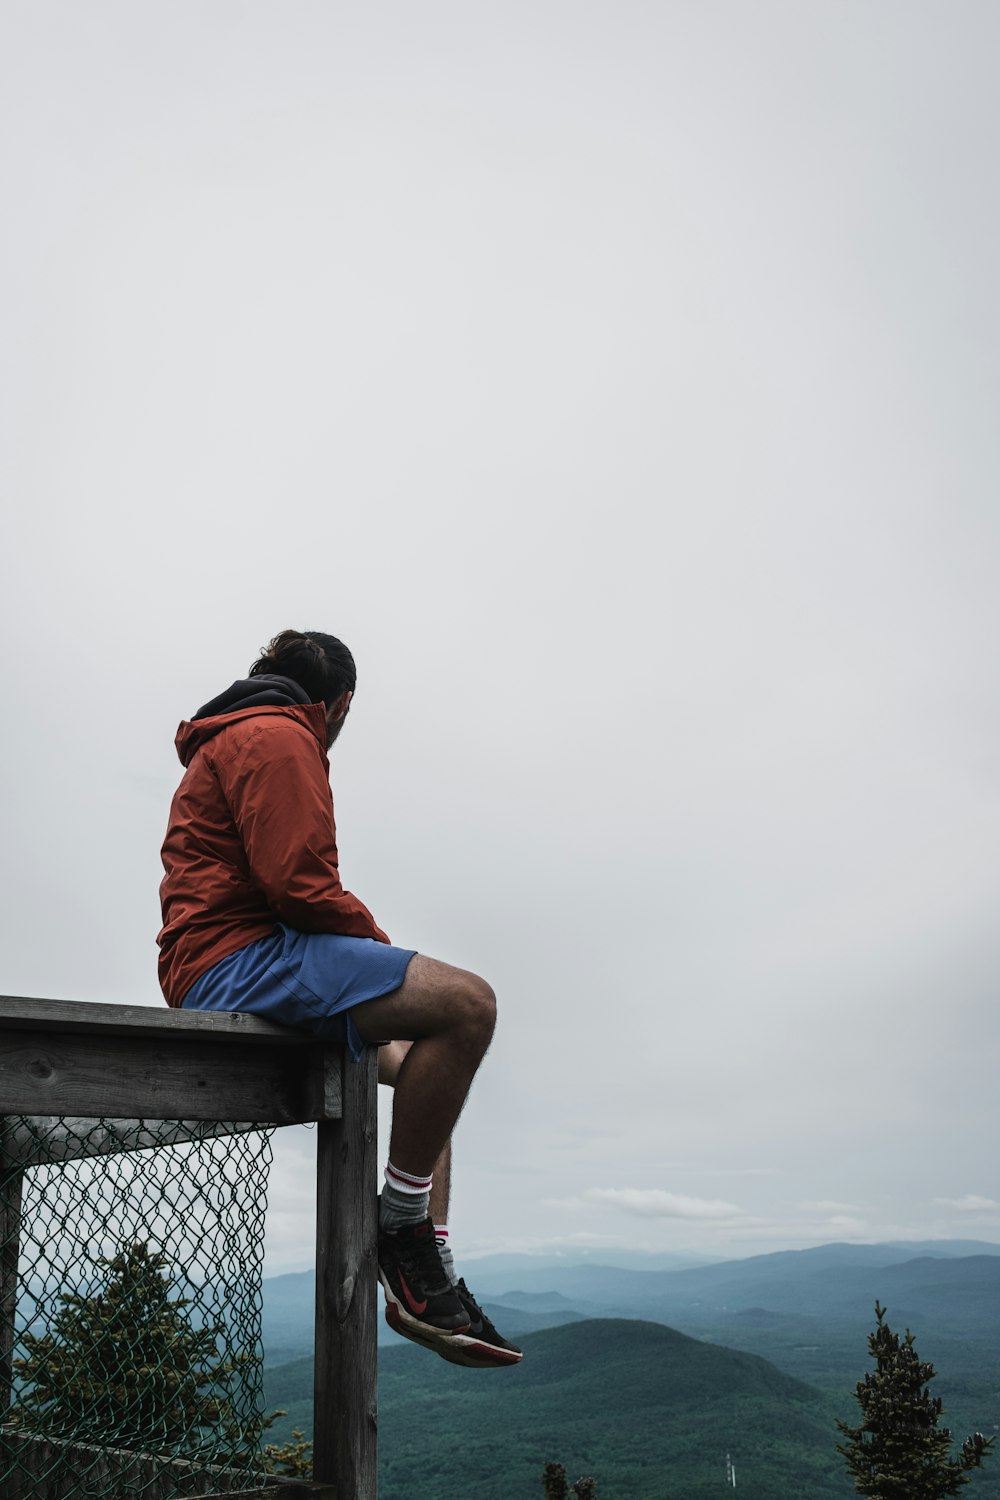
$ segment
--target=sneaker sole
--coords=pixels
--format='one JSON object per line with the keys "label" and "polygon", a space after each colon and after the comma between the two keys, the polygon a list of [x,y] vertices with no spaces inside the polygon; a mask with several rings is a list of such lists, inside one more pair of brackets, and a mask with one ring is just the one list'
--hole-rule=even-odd
{"label": "sneaker sole", "polygon": [[470,1368],[505,1368],[521,1362],[524,1354],[485,1343],[467,1333],[437,1333],[428,1337],[423,1330],[427,1325],[419,1325],[411,1319],[404,1323],[399,1315],[402,1311],[395,1301],[387,1301],[385,1309],[385,1321],[393,1331],[431,1350],[450,1362]]}
{"label": "sneaker sole", "polygon": [[379,1277],[386,1299],[386,1312],[387,1322],[390,1308],[399,1322],[399,1328],[394,1323],[390,1323],[394,1330],[408,1337],[414,1337],[416,1341],[429,1340],[433,1342],[456,1333],[464,1333],[471,1325],[467,1323],[450,1330],[441,1329],[432,1324],[422,1322],[405,1308],[393,1292],[380,1270]]}

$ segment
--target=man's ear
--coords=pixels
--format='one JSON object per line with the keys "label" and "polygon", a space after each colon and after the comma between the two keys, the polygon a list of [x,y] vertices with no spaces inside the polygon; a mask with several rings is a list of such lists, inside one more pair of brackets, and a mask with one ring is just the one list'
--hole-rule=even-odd
{"label": "man's ear", "polygon": [[328,711],[330,716],[336,721],[341,719],[347,714],[353,695],[353,691],[349,690],[345,690],[330,706]]}

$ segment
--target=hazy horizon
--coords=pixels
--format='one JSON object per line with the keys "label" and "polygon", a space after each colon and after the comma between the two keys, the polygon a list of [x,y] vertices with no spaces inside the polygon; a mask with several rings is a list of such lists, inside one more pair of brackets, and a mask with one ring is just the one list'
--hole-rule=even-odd
{"label": "hazy horizon", "polygon": [[[489,1262],[536,1260],[539,1264],[550,1263],[554,1270],[563,1265],[587,1263],[625,1270],[666,1270],[722,1264],[753,1259],[763,1256],[841,1248],[875,1248],[898,1249],[902,1260],[922,1258],[971,1258],[984,1253],[1000,1255],[1000,1241],[953,1239],[896,1241],[866,1240],[824,1241],[814,1245],[781,1246],[765,1251],[755,1249],[743,1254],[726,1255],[693,1249],[685,1252],[660,1249],[612,1248],[603,1249],[576,1244],[518,1251],[481,1249],[464,1253],[463,1262],[469,1264],[473,1278],[477,1267]],[[299,1275],[314,1273],[315,1261],[310,1259],[298,1264],[273,1269],[265,1259],[264,1276]],[[676,1267],[667,1263],[675,1260],[679,1263]],[[644,1259],[653,1264],[643,1266]]]}

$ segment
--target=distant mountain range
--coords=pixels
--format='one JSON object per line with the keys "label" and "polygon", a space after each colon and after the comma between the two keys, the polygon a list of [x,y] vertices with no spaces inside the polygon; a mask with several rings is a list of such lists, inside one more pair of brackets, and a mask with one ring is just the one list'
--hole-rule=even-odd
{"label": "distant mountain range", "polygon": [[747,1308],[764,1307],[774,1312],[839,1323],[866,1322],[877,1295],[899,1321],[921,1321],[946,1330],[972,1333],[1000,1326],[1000,1253],[972,1254],[958,1258],[920,1254],[904,1260],[893,1247],[830,1246],[815,1250],[787,1252],[681,1271],[635,1271],[606,1266],[568,1267],[559,1272],[523,1269],[513,1289],[508,1278],[475,1271],[478,1292],[524,1306],[524,1296],[557,1290],[575,1309],[606,1315],[651,1317],[683,1327],[715,1326]]}
{"label": "distant mountain range", "polygon": [[[697,1500],[722,1491],[727,1450],[736,1462],[743,1493],[761,1497],[851,1495],[835,1449],[834,1416],[854,1419],[853,1387],[868,1366],[866,1342],[876,1298],[888,1307],[892,1327],[913,1327],[921,1356],[935,1362],[947,1421],[959,1440],[970,1430],[1000,1431],[1000,1245],[951,1241],[900,1245],[832,1245],[712,1264],[648,1269],[509,1256],[471,1261],[463,1270],[500,1328],[525,1346],[525,1363],[513,1371],[460,1371],[399,1340],[380,1351],[379,1389],[383,1500],[438,1500],[540,1496],[540,1465],[551,1457],[599,1478],[601,1500]],[[314,1276],[307,1271],[264,1281],[265,1386],[268,1405],[287,1407],[290,1415],[273,1430],[279,1439],[294,1425],[309,1428]],[[975,1478],[974,1500],[1000,1500],[999,1457]]]}
{"label": "distant mountain range", "polygon": [[[541,1263],[529,1256],[484,1257],[463,1267],[479,1299],[504,1312],[505,1326],[520,1334],[591,1317],[646,1317],[702,1336],[733,1327],[802,1327],[821,1321],[829,1331],[866,1329],[877,1296],[889,1309],[891,1320],[934,1335],[1000,1342],[1000,1245],[974,1241],[874,1245],[836,1244],[679,1269],[649,1269],[551,1259]],[[267,1360],[273,1366],[307,1353],[312,1339],[314,1272],[308,1271],[264,1279],[263,1337]],[[401,1342],[384,1329],[384,1342]]]}

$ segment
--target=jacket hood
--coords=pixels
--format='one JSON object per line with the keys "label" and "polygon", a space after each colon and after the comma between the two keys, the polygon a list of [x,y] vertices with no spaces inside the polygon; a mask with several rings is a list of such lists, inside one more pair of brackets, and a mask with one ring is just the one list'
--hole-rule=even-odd
{"label": "jacket hood", "polygon": [[322,716],[323,724],[312,722],[313,715],[293,714],[297,718],[304,718],[321,736],[326,714],[325,704],[312,702],[307,692],[292,679],[276,675],[263,674],[254,677],[235,681],[229,688],[199,708],[191,720],[181,722],[174,742],[181,762],[187,766],[196,750],[225,727],[233,715],[255,710],[264,714],[312,707]]}
{"label": "jacket hood", "polygon": [[292,679],[276,675],[262,674],[257,676],[235,681],[229,688],[199,708],[193,717],[195,721],[245,709],[266,706],[288,707],[312,702],[306,691]]}

